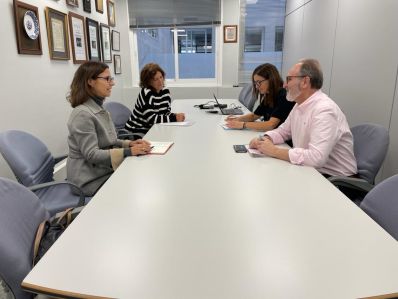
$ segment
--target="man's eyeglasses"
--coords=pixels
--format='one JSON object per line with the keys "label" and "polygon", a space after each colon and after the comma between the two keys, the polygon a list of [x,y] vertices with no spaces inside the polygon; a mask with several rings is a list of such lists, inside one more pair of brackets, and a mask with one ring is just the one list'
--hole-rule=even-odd
{"label": "man's eyeglasses", "polygon": [[262,80],[254,81],[254,85],[258,87],[265,81],[268,79],[264,79]]}
{"label": "man's eyeglasses", "polygon": [[109,83],[112,81],[114,81],[114,77],[110,76],[104,77],[97,76],[99,77],[95,77],[98,78],[103,79],[107,81]]}
{"label": "man's eyeglasses", "polygon": [[286,83],[287,83],[293,79],[294,78],[303,78],[307,76],[299,75],[295,75],[297,76],[286,76]]}

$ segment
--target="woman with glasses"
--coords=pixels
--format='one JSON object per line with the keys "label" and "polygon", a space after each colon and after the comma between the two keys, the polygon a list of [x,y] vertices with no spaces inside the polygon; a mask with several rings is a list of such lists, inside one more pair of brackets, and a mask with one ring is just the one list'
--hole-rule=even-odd
{"label": "woman with glasses", "polygon": [[[226,126],[235,129],[249,129],[261,131],[267,131],[275,128],[285,121],[295,103],[287,101],[286,96],[286,91],[283,87],[283,81],[278,71],[274,65],[267,63],[260,65],[254,70],[252,75],[253,93],[259,100],[260,104],[254,112],[237,117],[231,115],[226,118]],[[261,118],[264,121],[255,121]]]}
{"label": "woman with glasses", "polygon": [[67,124],[69,132],[68,139],[69,152],[67,163],[67,179],[81,188],[86,196],[93,196],[121,163],[125,157],[135,155],[142,155],[147,154],[150,150],[150,146],[149,142],[142,140],[133,141],[127,140],[118,140],[115,128],[109,113],[103,107],[104,100],[111,95],[111,91],[114,84],[114,79],[110,74],[109,66],[101,62],[90,61],[81,65],[77,70],[70,86],[70,91],[67,98],[73,108]]}
{"label": "woman with glasses", "polygon": [[158,64],[150,63],[145,65],[141,71],[140,78],[140,84],[141,90],[138,96],[135,106],[131,115],[124,128],[134,134],[134,138],[142,138],[155,123],[177,122],[181,122],[185,120],[185,113],[171,113],[171,99],[169,89],[164,88],[165,72]]}

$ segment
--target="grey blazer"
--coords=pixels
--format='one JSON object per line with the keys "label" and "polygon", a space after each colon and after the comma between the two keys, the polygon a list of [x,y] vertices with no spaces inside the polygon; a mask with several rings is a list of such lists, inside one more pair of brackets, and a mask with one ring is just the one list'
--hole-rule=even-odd
{"label": "grey blazer", "polygon": [[69,152],[67,163],[67,179],[81,188],[86,196],[93,196],[99,188],[110,176],[123,160],[123,151],[122,147],[128,147],[130,141],[118,140],[115,128],[109,113],[101,107],[93,100],[89,99],[84,103],[74,108],[71,114],[67,124],[69,132],[68,140]]}

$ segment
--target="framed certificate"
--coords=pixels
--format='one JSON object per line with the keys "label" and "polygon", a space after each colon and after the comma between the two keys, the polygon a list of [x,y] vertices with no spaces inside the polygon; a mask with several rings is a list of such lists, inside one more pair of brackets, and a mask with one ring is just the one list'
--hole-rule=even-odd
{"label": "framed certificate", "polygon": [[114,55],[114,70],[115,74],[120,74],[122,73],[121,66],[121,56],[119,55]]}
{"label": "framed certificate", "polygon": [[107,4],[108,20],[108,25],[112,27],[114,27],[116,23],[115,16],[115,4],[113,0],[107,0]]}
{"label": "framed certificate", "polygon": [[100,43],[99,30],[99,26],[98,22],[89,18],[86,18],[86,23],[88,50],[89,59],[95,61],[100,61],[101,59]]}
{"label": "framed certificate", "polygon": [[69,40],[68,31],[67,16],[66,14],[48,7],[46,7],[45,10],[47,30],[48,42],[49,46],[50,58],[56,60],[70,60]]}
{"label": "framed certificate", "polygon": [[83,0],[83,10],[86,12],[91,13],[91,0]]}
{"label": "framed certificate", "polygon": [[78,0],[66,0],[66,3],[71,6],[78,7],[79,5],[78,4]]}
{"label": "framed certificate", "polygon": [[100,13],[103,13],[104,9],[103,8],[103,1],[105,0],[95,0],[96,11]]}
{"label": "framed certificate", "polygon": [[112,30],[112,50],[115,51],[120,51],[120,33],[118,31]]}
{"label": "framed certificate", "polygon": [[236,43],[237,41],[237,25],[225,25],[224,28],[224,43]]}
{"label": "framed certificate", "polygon": [[100,25],[101,39],[102,56],[102,60],[105,62],[112,62],[111,51],[110,27],[107,25],[101,23]]}
{"label": "framed certificate", "polygon": [[73,61],[75,63],[82,63],[88,60],[87,57],[87,53],[85,27],[84,18],[76,13],[69,12],[69,23],[71,38]]}

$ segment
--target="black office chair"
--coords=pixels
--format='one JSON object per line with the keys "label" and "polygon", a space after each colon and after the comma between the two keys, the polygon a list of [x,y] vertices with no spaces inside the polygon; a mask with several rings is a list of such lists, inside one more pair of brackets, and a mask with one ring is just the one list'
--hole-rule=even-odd
{"label": "black office chair", "polygon": [[[82,206],[89,198],[85,199],[84,193],[79,187],[67,181],[54,181],[53,176],[55,161],[45,144],[31,134],[22,131],[14,130],[11,130],[0,133],[0,151],[10,167],[19,182],[36,193],[44,206],[52,215],[71,207]],[[72,191],[73,188],[79,196],[75,195]]]}

